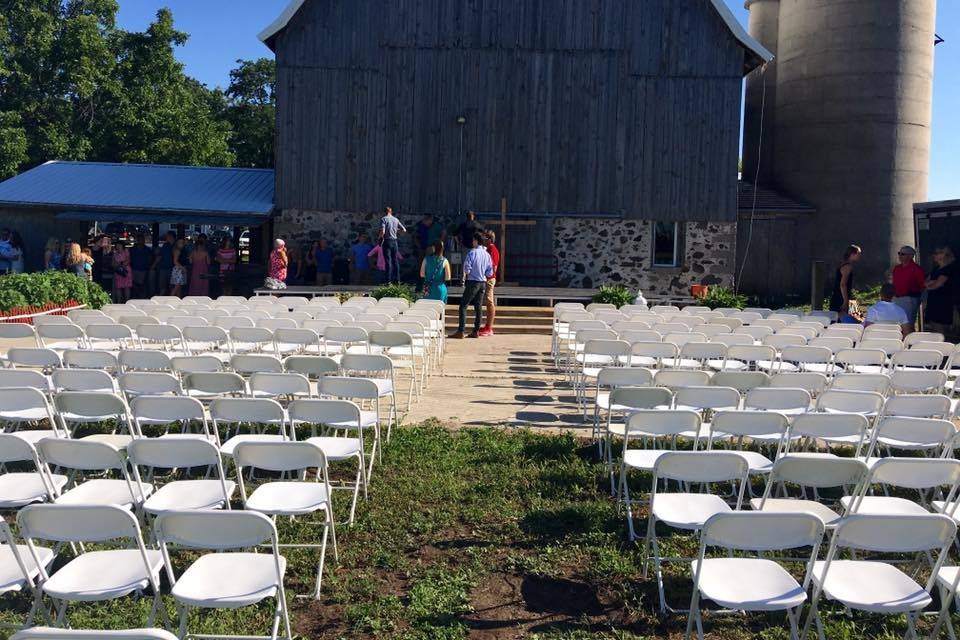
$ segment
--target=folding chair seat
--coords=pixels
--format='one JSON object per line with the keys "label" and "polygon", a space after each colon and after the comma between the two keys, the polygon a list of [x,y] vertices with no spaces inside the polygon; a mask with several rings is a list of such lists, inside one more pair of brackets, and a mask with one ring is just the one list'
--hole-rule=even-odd
{"label": "folding chair seat", "polygon": [[168,373],[158,372],[147,372],[133,371],[121,375],[118,380],[120,390],[122,391],[128,402],[139,396],[148,395],[179,396],[185,394],[180,379]]}
{"label": "folding chair seat", "polygon": [[770,386],[771,382],[771,376],[765,372],[759,371],[719,371],[712,376],[710,384],[713,386],[736,388],[740,393],[745,393],[754,388]]}
{"label": "folding chair seat", "polygon": [[[788,423],[788,418],[780,413],[769,411],[762,412],[748,411],[719,411],[714,416],[710,426],[710,436],[707,443],[707,449],[711,451],[716,440],[713,434],[718,433],[730,438],[736,449],[736,453],[747,461],[751,475],[763,475],[769,473],[773,464],[772,460],[777,459],[786,448]],[[757,443],[772,445],[774,450],[773,457],[769,458],[758,452],[744,449],[745,440]]]}
{"label": "folding chair seat", "polygon": [[[152,483],[157,480],[157,470],[170,470],[169,476],[174,479],[166,482],[143,503],[144,512],[155,516],[168,511],[203,510],[230,508],[230,500],[236,489],[236,483],[226,478],[217,446],[212,442],[200,439],[156,438],[141,438],[131,443],[126,451],[136,479],[144,477]],[[201,468],[215,471],[215,477],[177,479],[181,470],[183,476],[191,468]]]}
{"label": "folding chair seat", "polygon": [[936,418],[949,418],[951,411],[951,403],[949,397],[942,395],[908,394],[888,397],[885,401],[882,412],[882,416],[894,416]]}
{"label": "folding chair seat", "polygon": [[[181,439],[203,439],[219,444],[219,437],[217,432],[211,428],[202,404],[197,399],[181,396],[164,396],[142,395],[133,399],[131,406],[131,415],[139,433],[143,433],[143,427],[152,426],[164,427],[164,432],[160,439],[166,438]],[[173,424],[179,428],[176,433],[171,433],[170,428]],[[193,425],[199,425],[199,431],[195,434],[192,429]]]}
{"label": "folding chair seat", "polygon": [[[41,461],[33,443],[12,434],[0,434],[0,467],[4,468],[4,473],[0,474],[0,510],[15,510],[30,504],[42,502],[52,502],[60,493],[69,481],[66,475],[53,474]],[[10,463],[32,464],[34,471],[10,471],[5,468]],[[0,579],[0,594],[4,591]],[[0,566],[6,566],[4,562],[0,562]]]}
{"label": "folding chair seat", "polygon": [[[122,450],[137,433],[129,418],[126,404],[121,396],[115,392],[89,391],[61,391],[53,395],[53,409],[64,433],[73,436],[76,426],[113,422],[113,430],[109,433],[101,433],[85,436],[83,440],[91,440],[112,445]],[[118,433],[124,429],[127,433]]]}
{"label": "folding chair seat", "polygon": [[[65,488],[54,500],[55,504],[74,505],[115,505],[128,509],[138,508],[153,491],[153,486],[148,483],[135,481],[128,473],[126,460],[118,448],[103,442],[87,440],[72,440],[64,438],[48,438],[37,442],[37,450],[41,461],[48,467],[52,466],[73,471]],[[99,476],[106,472],[115,472],[120,478],[98,477],[87,478],[87,473],[98,472]]]}
{"label": "folding chair seat", "polygon": [[61,358],[54,350],[46,348],[27,348],[15,347],[8,350],[6,356],[8,362],[12,364],[15,368],[26,368],[39,369],[46,372],[52,371],[53,369],[62,368],[63,364]]}
{"label": "folding chair seat", "polygon": [[234,354],[239,355],[246,354],[271,353],[275,352],[274,332],[270,329],[259,327],[234,327],[229,329],[229,334]]}
{"label": "folding chair seat", "polygon": [[812,402],[810,393],[804,389],[775,387],[769,387],[753,389],[747,393],[744,399],[744,409],[756,411],[773,411],[785,415],[789,418],[806,413],[812,409]]}
{"label": "folding chair seat", "polygon": [[[823,633],[822,621],[818,611],[821,596],[837,602],[847,609],[875,614],[907,616],[907,637],[916,638],[916,620],[923,610],[932,603],[931,591],[956,534],[956,524],[944,515],[928,515],[915,516],[853,515],[844,519],[835,530],[825,560],[814,563],[812,606],[801,637],[806,637],[810,624],[815,621],[819,634]],[[932,572],[924,587],[893,564],[876,555],[908,554],[912,556],[922,552],[937,552]],[[868,552],[867,558],[858,554],[854,557],[864,559],[839,559],[840,549]]]}
{"label": "folding chair seat", "polygon": [[172,372],[172,367],[170,356],[161,351],[139,350],[124,350],[118,354],[117,358],[120,372]]}
{"label": "folding chair seat", "polygon": [[[619,473],[619,493],[625,503],[629,540],[635,540],[633,508],[629,490],[628,475],[631,471],[652,472],[656,466],[657,461],[664,455],[674,450],[677,437],[684,433],[698,433],[700,429],[700,416],[695,411],[672,410],[644,410],[633,413],[627,418],[625,426]],[[650,442],[654,446],[630,447],[632,439]]]}
{"label": "folding chair seat", "polygon": [[86,348],[88,344],[86,335],[83,329],[77,325],[69,322],[63,323],[49,324],[45,323],[37,324],[35,328],[41,348],[58,350],[69,349],[79,349]]}
{"label": "folding chair seat", "polygon": [[55,392],[70,391],[81,391],[115,393],[119,392],[115,379],[105,371],[94,369],[57,369],[52,372],[51,382]]}
{"label": "folding chair seat", "polygon": [[159,325],[145,325],[140,327],[138,331],[138,336],[140,343],[142,349],[158,349],[166,352],[175,353],[186,353],[186,349],[181,328],[171,324],[161,324]]}
{"label": "folding chair seat", "polygon": [[230,368],[236,373],[246,376],[256,373],[281,373],[284,371],[282,362],[275,356],[263,354],[239,354],[233,356],[230,361]]}
{"label": "folding chair seat", "polygon": [[[838,445],[852,448],[854,457],[858,457],[866,452],[870,422],[865,415],[857,413],[808,413],[794,417],[790,430],[792,441],[800,443],[795,449],[812,450],[816,453],[821,442],[826,445],[828,456],[831,445]],[[791,442],[791,451],[795,448]]]}
{"label": "folding chair seat", "polygon": [[86,327],[87,342],[91,349],[110,350],[121,350],[134,347],[139,345],[130,328],[125,325],[117,324],[91,324]]}
{"label": "folding chair seat", "polygon": [[[728,610],[769,613],[783,610],[793,637],[799,637],[799,616],[805,603],[813,569],[824,535],[824,524],[817,516],[807,513],[740,513],[718,513],[703,524],[698,556],[692,565],[694,587],[687,627],[688,638],[695,624],[700,640],[704,638],[699,599],[705,598]],[[762,552],[812,548],[805,561],[802,585],[777,561],[762,557]],[[721,547],[728,551],[727,557],[706,558],[707,547]],[[755,552],[758,557],[733,557],[734,552]]]}
{"label": "folding chair seat", "polygon": [[[891,515],[924,515],[929,513],[929,506],[926,500],[927,493],[947,488],[944,503],[951,504],[957,499],[957,484],[960,479],[960,461],[953,459],[937,459],[889,457],[869,461],[870,474],[857,493],[842,498],[841,502],[850,514]],[[918,500],[914,500],[898,495],[870,495],[873,485],[878,485],[887,490],[894,488],[904,491],[917,491]]]}
{"label": "folding chair seat", "polygon": [[[220,433],[223,426],[228,436],[232,427],[235,435],[226,439],[220,449],[223,456],[232,457],[236,446],[242,442],[275,442],[290,440],[285,412],[280,404],[274,400],[263,398],[217,398],[211,403],[209,411],[214,431]],[[240,433],[244,426],[248,427],[252,433]],[[267,433],[268,429],[275,433]]]}
{"label": "folding chair seat", "polygon": [[[768,478],[762,497],[750,499],[750,506],[754,511],[773,513],[810,513],[820,518],[827,528],[836,528],[845,512],[845,507],[832,501],[828,503],[820,497],[819,490],[840,488],[849,491],[857,491],[870,473],[866,464],[862,460],[834,457],[814,457],[787,454],[776,461]],[[801,488],[799,497],[791,497],[786,490],[787,483]],[[814,489],[808,494],[807,489]]]}
{"label": "folding chair seat", "polygon": [[118,357],[109,351],[95,350],[65,350],[62,357],[64,365],[68,368],[89,369],[98,369],[105,372],[112,373],[116,373],[120,369]]}
{"label": "folding chair seat", "polygon": [[[663,583],[662,564],[666,559],[661,557],[656,530],[657,522],[675,529],[693,532],[699,532],[708,520],[717,514],[740,509],[743,499],[744,489],[748,481],[748,465],[743,457],[733,452],[669,452],[658,458],[655,465],[651,484],[646,535],[643,548],[644,574],[652,552],[658,587],[661,614],[673,609],[667,603]],[[735,499],[732,507],[717,494],[660,491],[659,486],[661,481],[672,481],[680,483],[732,483]]]}
{"label": "folding chair seat", "polygon": [[[35,561],[38,557],[36,539],[62,543],[97,543],[97,550],[83,550],[72,560],[49,575],[45,568],[41,572],[41,592],[53,600],[58,611],[57,623],[64,626],[67,622],[67,605],[72,602],[100,602],[112,600],[150,589],[153,593],[153,606],[146,624],[151,625],[160,606],[159,575],[163,565],[161,552],[145,548],[138,521],[133,514],[115,505],[84,504],[80,505],[53,504],[49,505],[31,505],[20,511],[17,518],[18,527]],[[103,549],[98,546],[114,540],[128,540],[128,547]]]}
{"label": "folding chair seat", "polygon": [[[332,544],[335,562],[338,555],[331,489],[327,459],[322,449],[313,442],[247,442],[238,444],[234,453],[234,461],[237,468],[237,476],[245,509],[272,517],[294,517],[323,514],[323,532],[319,543],[284,543],[284,547],[319,548],[320,555],[313,597],[319,600],[328,536]],[[306,470],[317,469],[313,480],[278,480],[260,483],[251,493],[244,481],[244,471],[255,469],[287,474],[298,472],[292,476],[306,478]]]}
{"label": "folding chair seat", "polygon": [[[44,391],[29,387],[13,387],[9,388],[0,388],[0,424],[12,429],[10,433],[29,442],[34,443],[46,437],[61,437],[67,435],[61,432],[57,419]],[[50,427],[46,429],[38,428],[43,421],[49,423]]]}

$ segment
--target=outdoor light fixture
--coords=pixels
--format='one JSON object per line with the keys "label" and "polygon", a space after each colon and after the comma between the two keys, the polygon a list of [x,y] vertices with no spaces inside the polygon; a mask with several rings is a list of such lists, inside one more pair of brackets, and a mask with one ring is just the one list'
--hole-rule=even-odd
{"label": "outdoor light fixture", "polygon": [[462,125],[466,124],[466,117],[462,115],[457,117],[456,122],[457,124]]}

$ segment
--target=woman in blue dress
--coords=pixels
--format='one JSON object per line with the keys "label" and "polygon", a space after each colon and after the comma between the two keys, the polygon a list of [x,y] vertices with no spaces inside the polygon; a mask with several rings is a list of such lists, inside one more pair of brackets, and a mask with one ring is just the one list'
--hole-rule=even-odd
{"label": "woman in blue dress", "polygon": [[420,267],[420,275],[423,280],[426,298],[441,301],[446,304],[448,298],[447,283],[451,278],[451,269],[449,261],[444,256],[444,246],[442,241],[436,241],[432,247],[434,251],[425,257]]}

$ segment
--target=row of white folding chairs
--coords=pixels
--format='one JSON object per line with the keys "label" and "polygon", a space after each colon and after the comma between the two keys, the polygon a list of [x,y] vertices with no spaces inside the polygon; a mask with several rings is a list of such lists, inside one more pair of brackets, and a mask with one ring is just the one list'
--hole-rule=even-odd
{"label": "row of white folding chairs", "polygon": [[[940,585],[943,604],[937,626],[944,620],[956,592],[958,570],[944,567],[958,528],[952,518],[918,508],[910,515],[865,509],[828,523],[831,512],[814,501],[788,506],[750,501],[756,512],[741,511],[749,472],[745,459],[728,452],[676,452],[664,454],[655,464],[649,495],[649,511],[643,555],[653,557],[662,613],[669,610],[662,579],[662,562],[682,560],[662,557],[654,529],[657,523],[700,534],[700,546],[693,573],[694,590],[688,620],[688,632],[696,625],[699,637],[703,637],[699,603],[701,596],[734,610],[757,611],[785,611],[792,634],[803,638],[810,623],[822,628],[817,606],[821,597],[833,598],[846,609],[908,616],[908,633],[915,637],[915,621],[921,610],[932,603],[931,590]],[[777,464],[784,480],[794,481],[805,487],[847,486],[867,471],[855,461],[835,459],[787,458]],[[931,469],[932,482],[944,481],[955,492],[960,470],[958,461],[890,460],[874,468],[850,498],[861,498],[872,480],[881,485],[894,485],[920,465]],[[839,564],[840,549],[915,556],[919,552],[934,552],[936,559],[931,558],[931,576],[923,586],[884,558],[858,556]],[[732,483],[735,489],[732,505],[717,494],[695,494],[660,490],[660,484],[672,481],[680,483]],[[798,583],[768,553],[794,549],[809,549],[802,583]],[[799,615],[811,589],[811,609],[802,634],[799,630]],[[828,528],[833,532],[825,561],[819,561],[820,545]],[[705,557],[708,546],[727,549],[726,557],[713,561]],[[742,580],[755,580],[749,599],[743,599]],[[734,556],[734,551],[767,552],[760,558]],[[632,536],[632,512],[628,498],[628,520]],[[767,496],[776,478],[770,477]],[[782,598],[787,591],[794,595]]]}

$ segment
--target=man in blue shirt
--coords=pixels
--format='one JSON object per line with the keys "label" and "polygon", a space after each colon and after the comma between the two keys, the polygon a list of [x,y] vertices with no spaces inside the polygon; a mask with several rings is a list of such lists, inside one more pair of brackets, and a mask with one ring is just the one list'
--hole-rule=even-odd
{"label": "man in blue shirt", "polygon": [[168,232],[163,238],[164,242],[155,253],[155,258],[151,268],[155,276],[154,291],[161,295],[166,294],[170,287],[171,274],[173,267],[173,249],[176,239],[173,233]]}
{"label": "man in blue shirt", "polygon": [[400,268],[398,236],[400,232],[406,233],[407,229],[393,214],[392,208],[386,206],[385,214],[381,219],[380,235],[383,245],[384,258],[386,263],[387,284],[399,284],[400,280],[399,272]]}
{"label": "man in blue shirt", "polygon": [[326,239],[320,239],[315,254],[315,259],[317,267],[317,279],[316,281],[318,286],[330,286],[332,283],[332,274],[334,258],[334,253],[333,249],[329,247]]}
{"label": "man in blue shirt", "polygon": [[147,297],[152,294],[148,291],[148,282],[147,277],[153,262],[154,255],[153,250],[145,245],[145,238],[143,234],[137,234],[135,245],[129,250],[130,256],[130,267],[133,277],[133,293],[134,297]]}
{"label": "man in blue shirt", "polygon": [[370,243],[368,234],[361,233],[356,242],[350,249],[350,278],[351,284],[358,285],[364,285],[371,284],[369,254],[373,247]]}
{"label": "man in blue shirt", "polygon": [[474,329],[469,337],[478,339],[482,320],[482,304],[487,281],[494,273],[491,256],[482,245],[482,236],[478,231],[472,238],[472,248],[466,256],[463,263],[463,283],[464,289],[459,308],[459,322],[457,332],[450,337],[454,339],[463,339],[466,322],[467,307],[472,305],[474,309]]}

